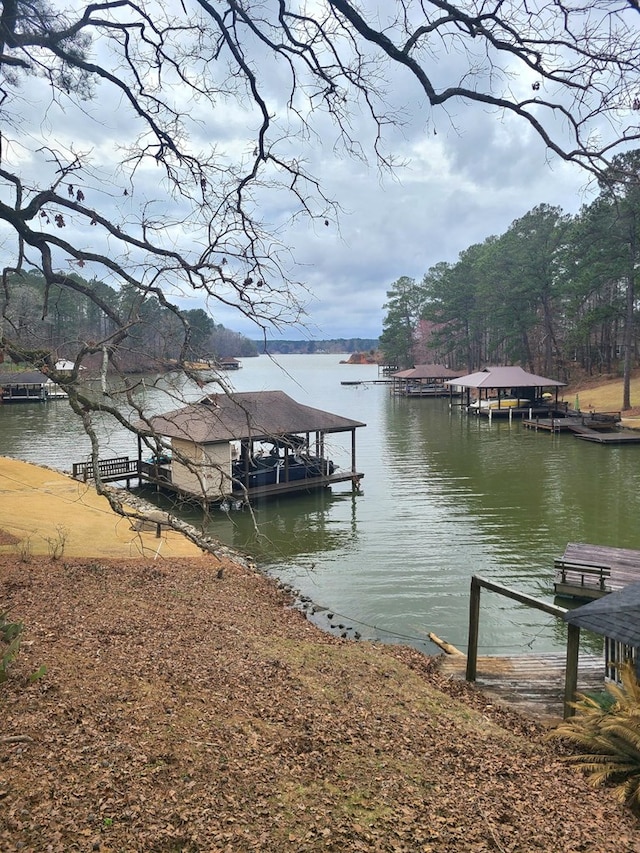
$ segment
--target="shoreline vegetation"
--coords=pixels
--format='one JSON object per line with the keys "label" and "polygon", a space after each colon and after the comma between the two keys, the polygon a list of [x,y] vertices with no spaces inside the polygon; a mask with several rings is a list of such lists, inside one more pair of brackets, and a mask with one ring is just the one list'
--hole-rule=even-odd
{"label": "shoreline vegetation", "polygon": [[[638,820],[605,789],[591,789],[582,774],[562,762],[563,745],[544,741],[544,727],[492,702],[474,687],[444,678],[437,661],[413,649],[347,640],[322,633],[294,607],[287,591],[251,565],[223,556],[199,556],[192,542],[187,553],[136,547],[139,531],[126,530],[75,484],[75,495],[57,493],[55,472],[22,463],[32,474],[12,494],[10,460],[0,459],[2,528],[9,516],[3,511],[22,499],[30,501],[22,527],[8,527],[0,544],[0,609],[24,624],[22,646],[0,689],[0,848],[4,851],[195,853],[215,851],[398,851],[432,853],[467,851],[639,853]],[[39,498],[46,499],[47,524],[66,524],[65,551],[56,555],[46,550],[47,534],[39,516]],[[595,385],[578,389],[581,405],[608,406]],[[41,550],[23,547],[27,529],[43,531]],[[105,554],[103,541],[124,540],[125,555]],[[78,529],[86,553],[71,553]],[[90,511],[91,536],[82,526]]]}

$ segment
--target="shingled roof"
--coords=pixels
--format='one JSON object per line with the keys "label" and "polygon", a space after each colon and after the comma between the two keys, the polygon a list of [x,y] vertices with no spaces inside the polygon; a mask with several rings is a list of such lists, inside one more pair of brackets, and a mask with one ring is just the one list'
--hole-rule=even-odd
{"label": "shingled roof", "polygon": [[391,374],[392,378],[399,379],[412,379],[416,380],[431,379],[450,379],[459,376],[459,373],[444,366],[439,364],[419,364],[412,368],[396,372]]}
{"label": "shingled roof", "polygon": [[633,647],[640,647],[640,583],[634,583],[564,614],[564,621]]}
{"label": "shingled roof", "polygon": [[485,368],[481,371],[450,380],[447,384],[470,388],[484,388],[488,389],[562,386],[566,383],[529,373],[519,366],[493,366]]}
{"label": "shingled roof", "polygon": [[0,373],[0,386],[44,385],[48,380],[48,377],[39,371],[24,371],[20,372],[6,372]]}
{"label": "shingled roof", "polygon": [[[214,394],[203,398],[197,403],[150,418],[151,429],[158,434],[166,437],[184,439],[200,444],[243,439],[267,439],[292,434],[315,432],[329,433],[349,431],[367,424],[298,403],[282,391],[265,391],[236,393],[231,396],[223,394]],[[136,427],[144,432],[149,432],[149,425],[138,421]]]}

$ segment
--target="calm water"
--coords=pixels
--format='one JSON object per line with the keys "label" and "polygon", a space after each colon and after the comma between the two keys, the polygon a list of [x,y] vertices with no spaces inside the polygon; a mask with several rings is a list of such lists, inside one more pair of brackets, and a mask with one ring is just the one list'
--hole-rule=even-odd
{"label": "calm water", "polygon": [[[346,484],[326,493],[292,497],[256,506],[257,534],[248,512],[213,512],[208,529],[221,540],[255,556],[263,567],[297,588],[320,608],[311,618],[323,627],[390,642],[406,642],[432,652],[427,636],[430,630],[465,650],[470,576],[475,573],[552,601],[553,558],[561,554],[568,541],[581,541],[640,549],[640,533],[637,522],[640,499],[640,446],[604,447],[566,435],[552,436],[523,429],[519,424],[467,416],[443,400],[394,398],[386,385],[341,386],[341,380],[376,380],[376,366],[339,365],[340,356],[314,355],[245,359],[241,370],[228,376],[236,391],[282,389],[298,401],[366,422],[367,426],[357,431],[357,468],[365,474],[360,495],[353,496]],[[90,445],[64,402],[0,407],[0,453],[66,470],[87,455]],[[482,593],[480,646],[483,652],[552,650],[564,645],[564,632],[553,618],[490,593]],[[98,425],[105,442],[102,456],[134,453],[136,441],[124,431]],[[143,390],[157,412],[177,407],[173,390],[164,378],[155,389],[149,380]],[[329,455],[340,466],[350,465],[350,437],[329,437]],[[178,513],[198,526],[202,521],[196,512],[183,505]],[[194,400],[202,393],[196,386],[178,389]]]}

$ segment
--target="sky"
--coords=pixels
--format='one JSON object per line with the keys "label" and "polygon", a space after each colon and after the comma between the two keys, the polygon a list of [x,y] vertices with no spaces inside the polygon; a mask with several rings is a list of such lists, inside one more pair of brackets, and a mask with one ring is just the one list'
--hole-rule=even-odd
{"label": "sky", "polygon": [[[387,291],[401,275],[419,280],[435,263],[456,261],[459,253],[491,236],[504,233],[513,221],[542,203],[561,207],[565,213],[574,214],[596,194],[589,174],[551,154],[527,123],[484,106],[460,101],[433,110],[425,101],[414,79],[402,69],[395,69],[388,80],[387,98],[399,117],[399,125],[386,127],[384,145],[399,163],[393,173],[380,172],[370,152],[375,130],[357,103],[350,112],[351,131],[369,155],[368,162],[351,157],[336,145],[336,131],[321,114],[305,143],[288,140],[311,172],[321,179],[324,193],[340,205],[340,216],[316,219],[291,218],[292,211],[277,193],[259,196],[264,223],[275,228],[287,252],[287,275],[301,283],[300,297],[307,312],[303,322],[266,332],[271,337],[318,339],[349,337],[377,338],[382,332]],[[40,134],[51,135],[56,144],[77,151],[91,151],[93,181],[86,184],[86,196],[125,221],[132,215],[117,182],[123,177],[100,169],[122,153],[121,142],[134,133],[122,102],[100,88],[94,99],[79,106],[63,103],[64,125],[60,125],[50,106],[50,93],[43,81],[30,81],[21,110]],[[202,102],[188,105],[201,144],[214,144],[227,153],[246,149],[252,117],[239,103],[220,104],[213,114],[207,112]],[[214,321],[254,339],[262,332],[235,309],[208,302]],[[443,83],[461,78],[461,56],[443,52],[434,63],[434,72]],[[155,210],[156,173],[142,170],[137,175],[136,202]],[[268,90],[277,93],[283,69],[265,65],[261,67],[262,81]],[[37,171],[45,162],[16,149],[13,156]],[[179,299],[185,308],[206,307],[198,293]],[[88,241],[92,235],[74,233],[72,221],[63,236]],[[283,104],[276,93],[273,102]]]}
{"label": "sky", "polygon": [[[522,121],[497,115],[477,105],[459,105],[455,117],[432,110],[419,101],[412,108],[409,124],[400,132],[390,131],[389,145],[403,162],[392,174],[381,174],[374,162],[368,165],[345,158],[317,157],[326,193],[338,199],[342,208],[339,221],[331,220],[328,227],[300,220],[287,236],[300,266],[298,274],[307,288],[307,325],[281,331],[284,338],[378,337],[381,333],[388,290],[399,277],[408,276],[418,281],[438,262],[455,262],[461,251],[492,236],[503,234],[514,221],[542,203],[561,207],[565,213],[574,214],[597,193],[591,177],[585,171],[550,154],[540,139]],[[251,326],[228,320],[233,328],[252,337]]]}
{"label": "sky", "polygon": [[[381,334],[388,289],[403,275],[419,281],[431,267],[440,262],[455,262],[461,251],[492,236],[503,234],[514,221],[541,203],[558,206],[572,215],[593,197],[593,187],[588,176],[579,168],[548,158],[539,140],[514,134],[510,140],[497,140],[488,127],[485,137],[476,133],[444,133],[435,141],[414,136],[408,164],[394,175],[380,178],[375,169],[355,168],[340,162],[324,173],[337,193],[341,192],[345,210],[338,227],[332,222],[329,228],[299,228],[294,234],[296,254],[302,266],[301,276],[309,290],[307,306],[309,324],[298,336],[285,331],[283,337],[337,338],[355,336],[376,338]],[[475,168],[480,156],[485,168]]]}

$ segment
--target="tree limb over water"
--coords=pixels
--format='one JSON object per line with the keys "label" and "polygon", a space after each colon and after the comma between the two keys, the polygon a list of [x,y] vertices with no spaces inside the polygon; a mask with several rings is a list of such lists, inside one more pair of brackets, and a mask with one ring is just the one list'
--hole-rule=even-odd
{"label": "tree limb over water", "polygon": [[[76,360],[75,382],[84,361],[107,354],[111,370],[171,354],[179,367],[198,356],[198,319],[182,309],[186,300],[197,300],[215,320],[219,310],[231,308],[255,323],[260,335],[303,320],[306,295],[287,244],[287,227],[303,216],[322,229],[338,221],[340,200],[329,197],[310,162],[315,149],[376,161],[383,170],[398,167],[386,136],[418,111],[435,134],[435,117],[455,104],[495,111],[497,121],[513,115],[535,131],[551,153],[598,176],[606,175],[610,157],[638,142],[640,110],[638,8],[635,2],[448,3],[437,0],[379,5],[332,0],[321,3],[187,0],[181,4],[117,0],[64,7],[44,0],[0,2],[0,218],[3,239],[2,346],[7,356],[46,368],[55,380],[56,356]],[[82,296],[82,314],[62,329],[59,320],[64,302]],[[119,400],[83,400],[82,407],[97,411],[118,408]],[[24,274],[37,275],[40,287],[24,288]]]}

